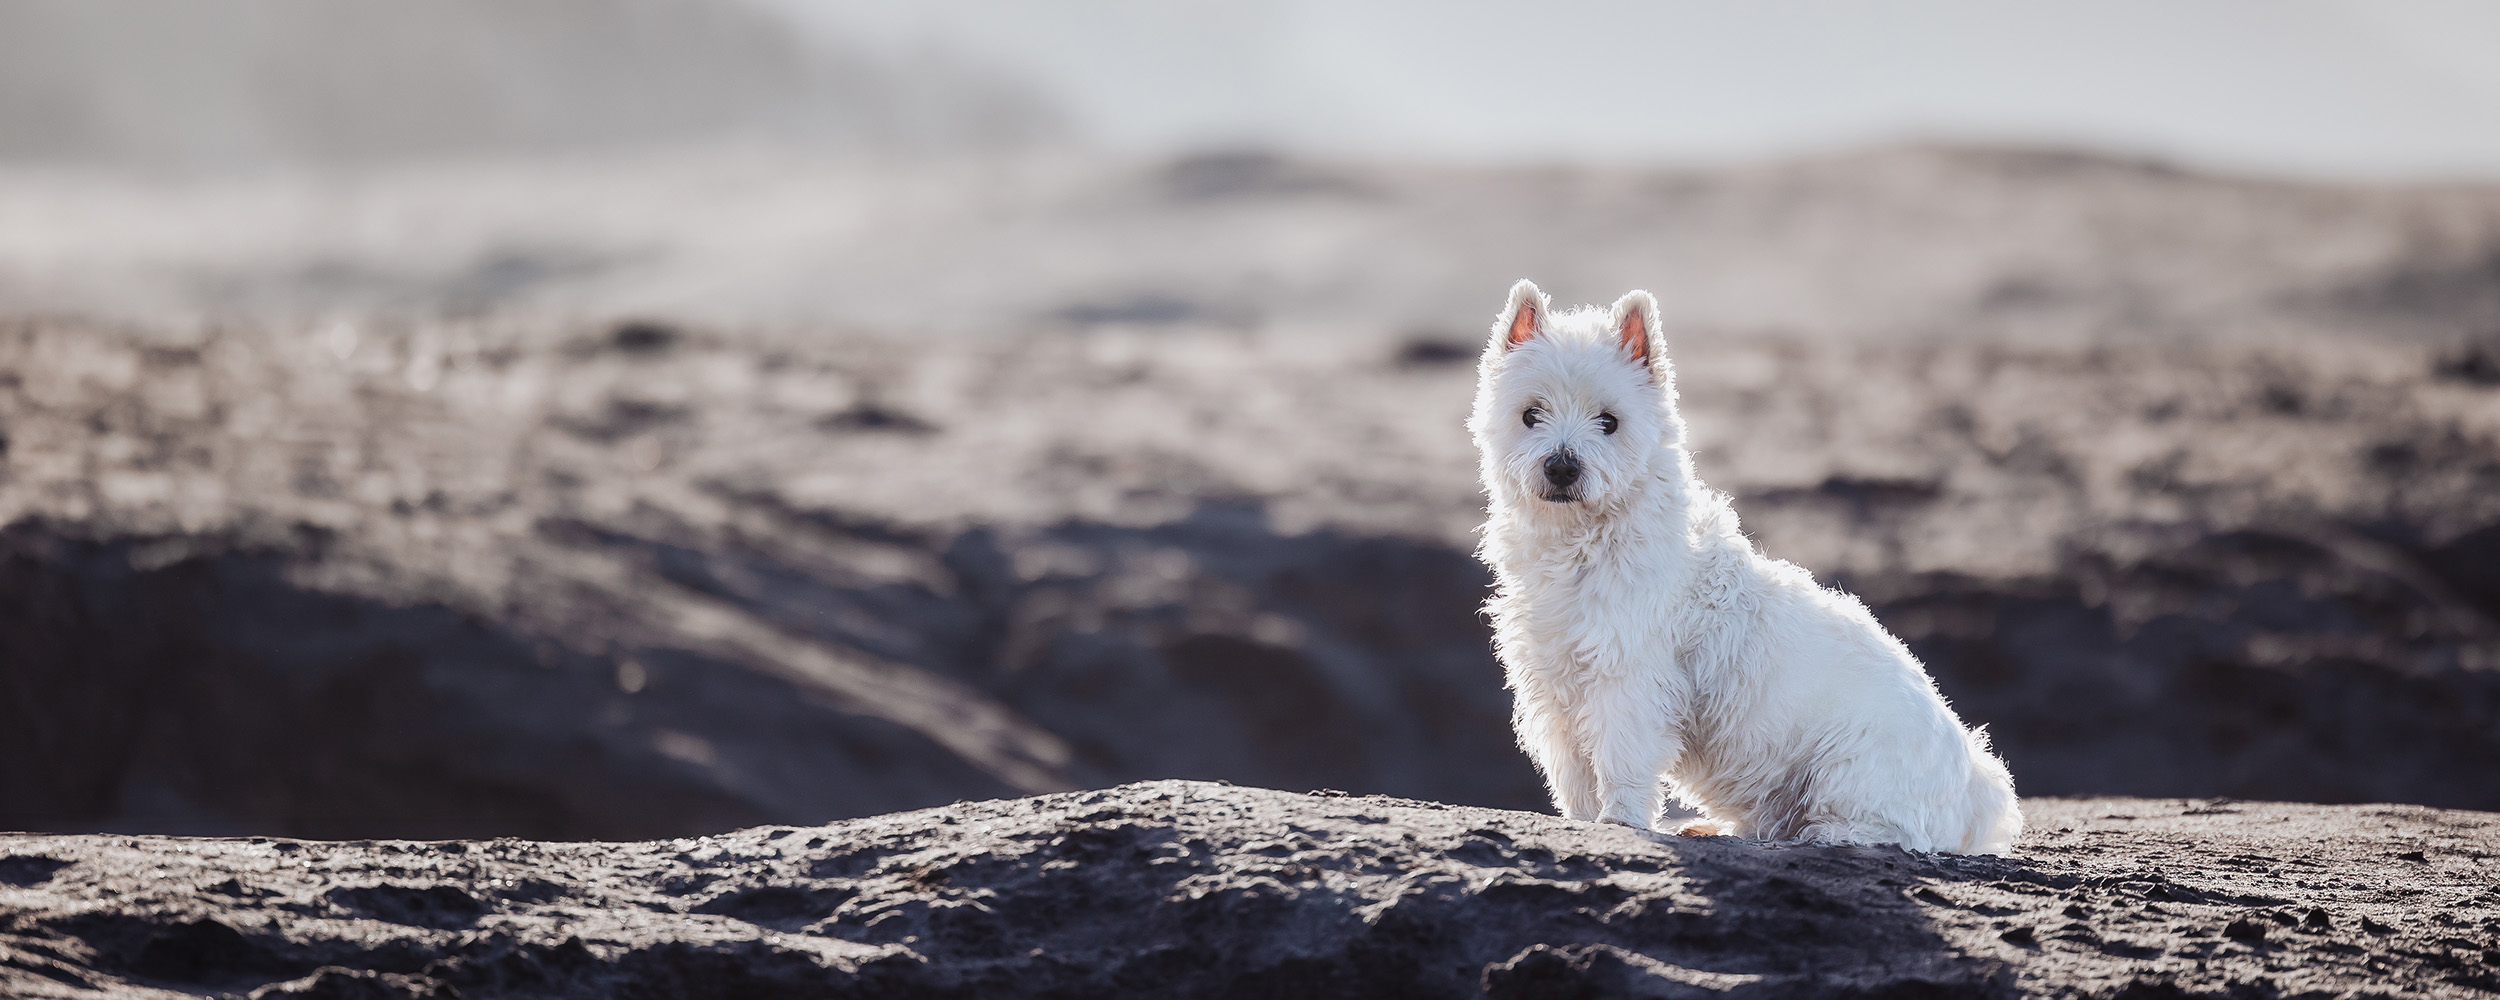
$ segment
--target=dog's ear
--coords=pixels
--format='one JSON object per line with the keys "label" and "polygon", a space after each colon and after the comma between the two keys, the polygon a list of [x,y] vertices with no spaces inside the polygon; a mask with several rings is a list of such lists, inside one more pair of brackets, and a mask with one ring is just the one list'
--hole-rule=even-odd
{"label": "dog's ear", "polygon": [[1621,347],[1629,359],[1646,367],[1654,367],[1654,358],[1658,356],[1657,341],[1660,336],[1658,307],[1651,294],[1642,290],[1633,290],[1620,297],[1612,309],[1613,325]]}
{"label": "dog's ear", "polygon": [[1507,351],[1546,331],[1547,314],[1550,308],[1547,296],[1530,280],[1521,279],[1510,290],[1506,304],[1493,329],[1493,336]]}

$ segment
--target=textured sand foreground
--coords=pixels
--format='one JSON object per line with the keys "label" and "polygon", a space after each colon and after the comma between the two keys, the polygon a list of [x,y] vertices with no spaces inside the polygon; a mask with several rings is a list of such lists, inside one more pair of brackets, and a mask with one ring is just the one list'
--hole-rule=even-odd
{"label": "textured sand foreground", "polygon": [[2032,800],[2032,831],[2011,858],[1652,836],[1521,812],[1172,781],[968,804],[831,824],[642,843],[200,840],[111,836],[0,836],[0,992],[27,997],[247,994],[254,997],[1359,996],[2129,996],[2488,996],[2500,987],[2500,815],[2418,808],[2122,799]]}

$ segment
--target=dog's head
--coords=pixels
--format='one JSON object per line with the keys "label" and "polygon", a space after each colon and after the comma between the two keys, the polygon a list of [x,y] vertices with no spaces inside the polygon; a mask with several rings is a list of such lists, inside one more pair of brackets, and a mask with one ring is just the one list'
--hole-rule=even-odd
{"label": "dog's head", "polygon": [[1626,488],[1651,472],[1667,447],[1682,445],[1684,431],[1676,406],[1672,367],[1665,356],[1656,303],[1646,291],[1629,291],[1610,308],[1584,307],[1556,315],[1545,295],[1529,280],[1513,286],[1481,362],[1475,409],[1468,426],[1480,452],[1484,482],[1496,500],[1518,505],[1578,505],[1585,510],[1606,510],[1620,500]]}

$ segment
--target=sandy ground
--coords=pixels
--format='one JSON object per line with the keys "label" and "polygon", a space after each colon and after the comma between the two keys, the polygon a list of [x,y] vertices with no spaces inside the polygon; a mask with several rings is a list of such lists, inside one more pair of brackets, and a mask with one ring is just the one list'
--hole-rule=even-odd
{"label": "sandy ground", "polygon": [[2500,817],[2406,806],[2314,806],[2144,799],[2031,800],[2031,833],[2004,859],[1653,836],[1541,815],[1384,798],[1319,796],[1170,781],[1034,798],[971,803],[819,827],[780,827],[649,843],[194,840],[118,836],[0,837],[0,987],[13,996],[305,996],[1420,996],[2473,997],[2500,993]]}

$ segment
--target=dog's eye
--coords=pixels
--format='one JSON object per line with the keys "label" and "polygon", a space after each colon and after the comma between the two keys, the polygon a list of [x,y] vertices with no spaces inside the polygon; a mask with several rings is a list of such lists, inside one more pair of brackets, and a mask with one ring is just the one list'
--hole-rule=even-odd
{"label": "dog's eye", "polygon": [[1544,415],[1542,409],[1538,407],[1528,407],[1523,414],[1523,423],[1529,427],[1535,427],[1540,423]]}
{"label": "dog's eye", "polygon": [[1610,413],[1601,413],[1597,419],[1603,433],[1609,435],[1616,433],[1619,425],[1618,419]]}

